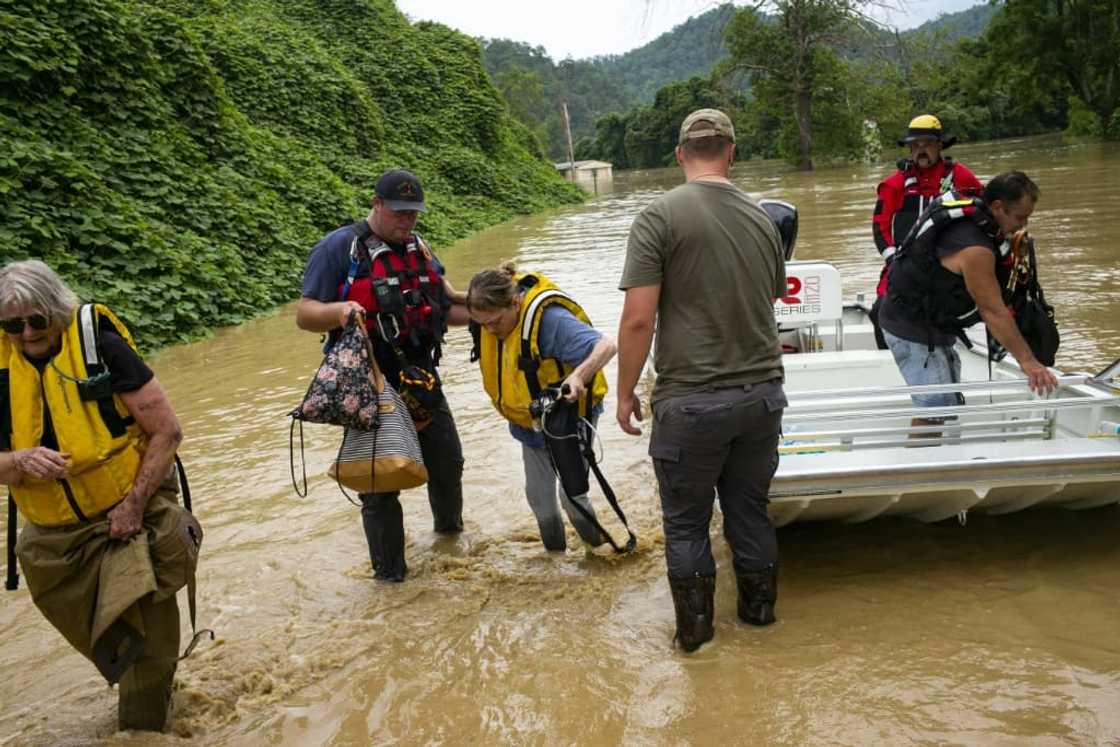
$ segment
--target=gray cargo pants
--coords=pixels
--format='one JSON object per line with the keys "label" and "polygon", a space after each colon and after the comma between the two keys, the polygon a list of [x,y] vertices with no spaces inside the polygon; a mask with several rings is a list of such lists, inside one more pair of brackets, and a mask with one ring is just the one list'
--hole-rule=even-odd
{"label": "gray cargo pants", "polygon": [[777,465],[782,412],[787,403],[780,379],[762,383],[693,393],[657,401],[653,407],[653,424],[649,450],[658,480],[662,507],[668,575],[672,578],[715,575],[716,569],[709,534],[714,500],[718,491],[724,522],[724,533],[732,552],[734,568],[739,573],[761,570],[777,562],[776,533],[767,511],[769,486]]}

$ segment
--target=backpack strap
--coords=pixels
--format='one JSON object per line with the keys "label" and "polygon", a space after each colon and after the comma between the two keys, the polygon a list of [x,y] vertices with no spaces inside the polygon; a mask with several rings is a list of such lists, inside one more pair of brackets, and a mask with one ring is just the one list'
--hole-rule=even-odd
{"label": "backpack strap", "polygon": [[[9,488],[7,500],[7,559],[5,588],[10,591],[18,588],[19,576],[15,552],[15,546],[17,538],[17,513],[16,506]],[[0,450],[9,451],[11,447],[11,417],[9,371],[6,367],[0,370]]]}
{"label": "backpack strap", "polygon": [[99,343],[100,317],[93,303],[80,305],[77,313],[79,340],[87,377],[77,382],[80,398],[84,401],[96,401],[99,413],[111,435],[116,438],[124,435],[128,426],[135,422],[132,417],[122,417],[117,411],[110,379],[110,372],[102,357]]}

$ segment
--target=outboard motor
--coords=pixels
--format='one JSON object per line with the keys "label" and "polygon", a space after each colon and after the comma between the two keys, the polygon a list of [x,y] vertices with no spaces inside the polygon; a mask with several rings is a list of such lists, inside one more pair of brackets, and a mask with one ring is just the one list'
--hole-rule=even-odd
{"label": "outboard motor", "polygon": [[786,262],[793,258],[798,229],[798,212],[796,207],[789,203],[783,201],[771,199],[762,199],[759,203],[772,219],[778,230],[783,245]]}

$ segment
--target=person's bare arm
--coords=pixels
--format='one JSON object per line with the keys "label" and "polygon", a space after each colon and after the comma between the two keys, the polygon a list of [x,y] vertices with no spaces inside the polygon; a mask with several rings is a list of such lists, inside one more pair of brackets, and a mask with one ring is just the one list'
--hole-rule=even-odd
{"label": "person's bare arm", "polygon": [[589,354],[572,372],[563,383],[569,386],[569,393],[564,397],[570,401],[576,401],[582,394],[597,372],[603,368],[611,359],[615,355],[617,348],[613,339],[606,335],[602,335]]}
{"label": "person's bare arm", "polygon": [[462,326],[470,323],[470,318],[466,304],[466,300],[467,294],[455,289],[445,275],[443,278],[444,292],[447,298],[452,302],[446,313],[446,319],[449,326]]}
{"label": "person's bare arm", "polygon": [[302,329],[315,332],[328,332],[334,329],[345,326],[351,313],[356,312],[364,316],[365,311],[361,304],[355,301],[323,302],[312,298],[302,297],[297,304],[296,311],[296,324]]}
{"label": "person's bare arm", "polygon": [[619,367],[617,381],[618,403],[616,417],[623,431],[632,435],[640,435],[641,429],[631,424],[631,416],[642,421],[640,403],[634,391],[649,353],[654,333],[660,293],[660,284],[626,289],[623,310],[619,325],[618,342]]}
{"label": "person's bare arm", "polygon": [[157,379],[153,377],[137,391],[121,393],[119,397],[140,428],[148,436],[148,443],[131,489],[124,499],[108,512],[110,538],[127,539],[141,530],[143,514],[149,499],[167,475],[173,462],[175,453],[182,440],[182,433],[179,422],[165,392]]}
{"label": "person's bare arm", "polygon": [[994,337],[1012,354],[1027,376],[1030,389],[1044,396],[1057,387],[1056,379],[1046,366],[1039,362],[1022,336],[1011,313],[1004,303],[995,272],[995,258],[989,249],[981,246],[971,246],[960,250],[942,260],[942,264],[948,269],[963,276],[968,292],[975,302],[982,318]]}
{"label": "person's bare arm", "polygon": [[465,292],[456,290],[445,275],[443,277],[444,292],[453,305],[466,305],[467,295]]}

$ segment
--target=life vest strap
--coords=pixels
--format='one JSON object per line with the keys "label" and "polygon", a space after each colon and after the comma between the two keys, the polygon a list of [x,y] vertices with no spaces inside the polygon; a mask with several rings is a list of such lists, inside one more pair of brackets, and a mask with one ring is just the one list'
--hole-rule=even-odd
{"label": "life vest strap", "polygon": [[[518,367],[524,373],[531,400],[535,400],[540,396],[541,388],[538,374],[540,366],[540,358],[533,355],[532,344],[534,330],[538,330],[540,321],[546,307],[555,299],[565,299],[571,303],[575,303],[568,295],[557,289],[549,289],[541,292],[533,298],[525,312],[521,326],[521,354],[518,361]],[[557,366],[562,371],[563,365]],[[592,398],[588,392],[588,399]]]}
{"label": "life vest strap", "polygon": [[17,537],[17,510],[16,505],[9,490],[7,501],[7,573],[5,583],[6,590],[12,591],[18,589],[19,581],[19,576],[15,548]]}

